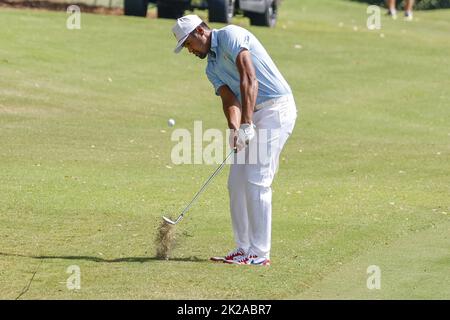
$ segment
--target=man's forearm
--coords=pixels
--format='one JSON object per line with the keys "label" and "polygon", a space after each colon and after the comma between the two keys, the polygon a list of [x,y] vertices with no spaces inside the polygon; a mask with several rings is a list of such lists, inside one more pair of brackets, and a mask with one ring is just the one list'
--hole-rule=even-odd
{"label": "man's forearm", "polygon": [[222,100],[223,110],[227,120],[229,128],[237,130],[240,126],[241,116],[241,105],[238,100],[234,94],[228,86],[224,85],[219,88],[219,93]]}
{"label": "man's forearm", "polygon": [[258,92],[258,83],[250,52],[247,50],[242,50],[238,55],[236,59],[236,64],[239,72],[240,78],[240,85],[241,101],[242,109],[241,124],[248,124],[252,122],[253,111],[256,103],[256,99]]}
{"label": "man's forearm", "polygon": [[241,123],[251,123],[252,121],[253,113],[256,102],[256,100],[258,89],[258,83],[256,79],[249,75],[241,79],[240,91],[241,89],[242,106],[242,110]]}
{"label": "man's forearm", "polygon": [[228,126],[231,129],[235,129],[235,130],[239,129],[240,125],[241,117],[241,111],[239,107],[234,105],[230,105],[232,106],[223,106],[223,110],[226,117],[227,118]]}

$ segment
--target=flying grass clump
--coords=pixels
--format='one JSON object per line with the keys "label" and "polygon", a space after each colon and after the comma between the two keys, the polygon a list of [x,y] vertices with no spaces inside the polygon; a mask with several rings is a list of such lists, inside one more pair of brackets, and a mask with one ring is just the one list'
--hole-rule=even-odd
{"label": "flying grass clump", "polygon": [[164,260],[162,259],[168,260],[175,243],[175,225],[170,224],[163,220],[159,226],[158,229],[155,241],[156,249],[156,258]]}

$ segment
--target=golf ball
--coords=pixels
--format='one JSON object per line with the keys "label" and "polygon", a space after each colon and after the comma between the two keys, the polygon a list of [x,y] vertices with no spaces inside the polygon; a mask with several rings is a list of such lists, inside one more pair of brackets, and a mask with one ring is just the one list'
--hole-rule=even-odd
{"label": "golf ball", "polygon": [[175,120],[173,119],[169,119],[168,122],[168,126],[171,127],[175,125]]}

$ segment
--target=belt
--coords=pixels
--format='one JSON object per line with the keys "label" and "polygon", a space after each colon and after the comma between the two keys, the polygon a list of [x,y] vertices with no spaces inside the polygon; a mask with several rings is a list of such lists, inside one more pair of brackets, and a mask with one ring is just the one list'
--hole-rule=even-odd
{"label": "belt", "polygon": [[284,96],[271,99],[270,99],[259,104],[255,106],[254,111],[257,111],[268,106],[274,105],[275,104],[289,102],[287,101],[293,100],[293,96],[291,95],[286,95]]}

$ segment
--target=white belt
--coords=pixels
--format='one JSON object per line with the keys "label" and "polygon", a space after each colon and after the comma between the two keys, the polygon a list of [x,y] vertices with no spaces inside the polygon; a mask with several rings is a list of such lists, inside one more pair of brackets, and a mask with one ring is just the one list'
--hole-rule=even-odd
{"label": "white belt", "polygon": [[291,95],[286,95],[284,96],[271,99],[270,99],[255,106],[254,111],[257,111],[268,106],[274,105],[275,104],[289,102],[287,101],[293,100],[293,96]]}

